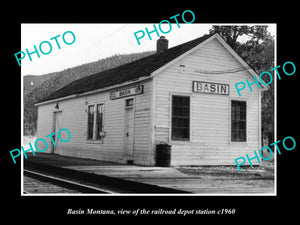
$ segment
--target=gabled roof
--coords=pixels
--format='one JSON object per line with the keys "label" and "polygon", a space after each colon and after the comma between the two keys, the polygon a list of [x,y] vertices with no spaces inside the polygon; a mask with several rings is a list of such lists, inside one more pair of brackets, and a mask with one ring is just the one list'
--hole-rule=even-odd
{"label": "gabled roof", "polygon": [[[179,59],[194,49],[206,40],[213,36],[215,36],[221,43],[245,68],[249,68],[249,66],[220,36],[219,34],[211,34],[209,35],[205,35],[201,37],[171,48],[159,53],[154,54],[132,62],[98,73],[76,80],[53,93],[36,103],[36,104],[53,100],[67,97],[103,89],[128,82],[137,80],[144,77],[147,78],[156,73],[162,69],[175,61],[175,59]],[[252,76],[257,76],[257,73],[251,68],[248,70]]]}
{"label": "gabled roof", "polygon": [[53,93],[43,99],[37,103],[43,102],[64,97],[104,88],[114,85],[119,84],[140,78],[141,77],[150,76],[152,72],[158,69],[171,61],[184,53],[198,45],[213,35],[206,35],[201,37],[177,46],[173,47],[162,52],[154,54],[132,62],[98,73],[76,80]]}

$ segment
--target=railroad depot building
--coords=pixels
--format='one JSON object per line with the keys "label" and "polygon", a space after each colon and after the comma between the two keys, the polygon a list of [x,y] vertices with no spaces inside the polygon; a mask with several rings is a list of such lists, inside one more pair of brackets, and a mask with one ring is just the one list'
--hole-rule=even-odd
{"label": "railroad depot building", "polygon": [[[205,36],[168,49],[168,40],[161,36],[157,43],[157,53],[121,66],[79,79],[62,88],[36,104],[38,108],[37,138],[42,138],[63,128],[69,129],[72,138],[66,143],[58,141],[55,136],[56,146],[52,144],[49,138],[47,153],[125,163],[131,162],[142,165],[155,165],[157,144],[164,143],[171,145],[171,165],[235,165],[234,159],[248,153],[250,157],[254,156],[253,150],[259,150],[261,146],[261,93],[265,88],[263,84],[261,90],[256,85],[252,85],[252,92],[248,89],[243,90],[242,97],[238,95],[234,85],[247,79],[251,82],[255,82],[254,76],[259,77],[228,44],[223,40],[219,34]],[[68,134],[61,133],[61,139],[68,139]]]}

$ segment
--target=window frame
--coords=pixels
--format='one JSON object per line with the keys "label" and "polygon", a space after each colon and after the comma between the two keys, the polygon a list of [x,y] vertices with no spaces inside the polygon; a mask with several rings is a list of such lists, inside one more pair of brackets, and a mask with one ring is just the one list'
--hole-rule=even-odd
{"label": "window frame", "polygon": [[[170,140],[176,142],[190,142],[191,140],[191,97],[190,95],[182,94],[173,93],[172,95],[171,93],[170,104]],[[174,138],[173,135],[173,109],[174,111],[173,101],[174,97],[179,97],[188,98],[189,100],[189,110],[188,117],[184,117],[187,118],[188,118],[189,122],[188,123],[188,138]]]}
{"label": "window frame", "polygon": [[[98,122],[99,122],[97,117],[98,107],[100,105],[102,105],[102,130],[100,131],[104,132],[104,103],[94,103],[96,104],[91,104],[87,105],[87,125],[86,138],[86,142],[89,143],[103,143],[104,136],[98,136],[97,134],[98,126]],[[90,107],[93,107],[93,123],[92,128],[93,126],[92,138],[90,138],[90,130],[89,123],[90,125],[89,117],[89,113]]]}
{"label": "window frame", "polygon": [[[94,131],[95,115],[95,105],[88,105],[87,112],[87,140],[94,140]],[[91,106],[93,108],[92,112],[93,112],[92,118],[90,118],[90,110]],[[90,130],[92,126],[92,133],[90,136]],[[90,123],[90,119],[92,120],[92,124],[90,128],[91,121]]]}
{"label": "window frame", "polygon": [[104,122],[103,118],[104,112],[104,104],[96,104],[95,107],[96,105],[95,110],[96,108],[95,112],[96,116],[95,114],[95,131],[94,136],[95,134],[95,140],[103,140],[104,137],[99,135],[98,126],[99,121],[98,120],[98,106],[101,106],[101,131],[99,132],[103,132],[104,131],[103,127]]}
{"label": "window frame", "polygon": [[[230,121],[230,141],[234,143],[247,143],[248,134],[247,129],[248,125],[247,127],[247,100],[241,100],[231,99],[230,102]],[[241,139],[239,138],[239,134],[237,134],[237,139],[232,139],[234,138],[233,133],[233,102],[237,102],[244,103],[245,105],[245,119],[243,120],[237,120],[237,122],[241,122],[244,121],[245,123],[245,130],[244,128],[245,135],[245,139]]]}
{"label": "window frame", "polygon": [[[126,98],[125,101],[125,109],[129,108],[133,108],[134,106],[134,102],[135,98],[131,97],[130,98]],[[133,103],[129,105],[128,103],[130,102]]]}

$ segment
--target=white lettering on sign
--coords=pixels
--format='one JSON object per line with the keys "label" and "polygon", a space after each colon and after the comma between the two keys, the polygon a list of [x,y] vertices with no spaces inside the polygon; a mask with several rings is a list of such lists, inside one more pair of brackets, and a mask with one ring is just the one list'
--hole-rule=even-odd
{"label": "white lettering on sign", "polygon": [[138,85],[138,86],[130,88],[120,90],[111,92],[110,94],[110,98],[111,100],[120,98],[134,95],[142,94],[143,92],[143,85]]}
{"label": "white lettering on sign", "polygon": [[193,81],[193,92],[202,93],[218,94],[223,95],[229,95],[229,85],[227,84],[212,83],[208,82],[198,81]]}

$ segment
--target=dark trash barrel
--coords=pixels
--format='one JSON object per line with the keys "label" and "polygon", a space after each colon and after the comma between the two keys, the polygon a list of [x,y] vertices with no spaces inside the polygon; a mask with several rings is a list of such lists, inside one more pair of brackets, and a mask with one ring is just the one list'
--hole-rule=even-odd
{"label": "dark trash barrel", "polygon": [[156,154],[156,166],[165,167],[170,167],[171,163],[171,145],[170,145],[166,143],[162,143],[157,145]]}

